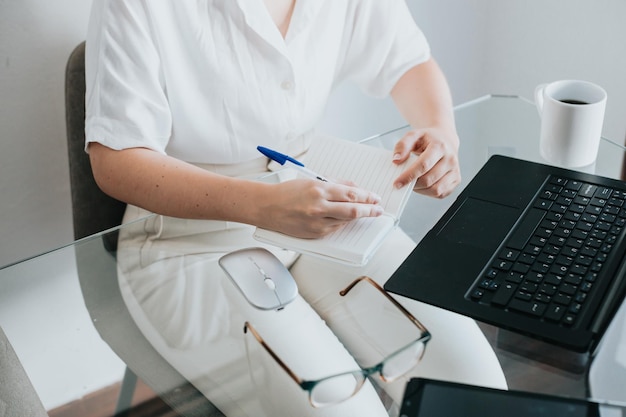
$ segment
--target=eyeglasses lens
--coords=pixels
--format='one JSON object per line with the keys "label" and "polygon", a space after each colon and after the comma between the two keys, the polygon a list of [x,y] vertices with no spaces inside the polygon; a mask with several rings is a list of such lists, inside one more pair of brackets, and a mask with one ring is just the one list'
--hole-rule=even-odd
{"label": "eyeglasses lens", "polygon": [[386,359],[381,370],[382,377],[387,381],[391,381],[410,371],[420,360],[425,349],[425,345],[423,341],[415,341]]}
{"label": "eyeglasses lens", "polygon": [[365,381],[364,375],[360,372],[354,372],[335,376],[319,381],[311,391],[311,402],[316,406],[321,406],[333,404],[343,401],[351,397],[357,391],[361,388]]}

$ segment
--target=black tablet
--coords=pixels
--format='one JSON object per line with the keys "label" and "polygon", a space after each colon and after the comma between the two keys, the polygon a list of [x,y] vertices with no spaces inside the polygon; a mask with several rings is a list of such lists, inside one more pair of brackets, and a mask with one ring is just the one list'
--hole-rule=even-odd
{"label": "black tablet", "polygon": [[413,377],[407,385],[399,417],[503,417],[554,417],[558,416],[577,417],[626,417],[626,408],[615,404],[604,404],[577,399],[541,394],[518,391],[508,391]]}

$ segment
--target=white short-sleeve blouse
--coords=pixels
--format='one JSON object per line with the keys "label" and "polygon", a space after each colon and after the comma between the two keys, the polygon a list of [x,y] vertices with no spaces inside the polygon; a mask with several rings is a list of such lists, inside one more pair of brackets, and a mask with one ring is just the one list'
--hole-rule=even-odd
{"label": "white short-sleeve blouse", "polygon": [[283,39],[262,0],[94,0],[87,39],[86,142],[99,142],[114,149],[144,147],[194,163],[236,163],[259,157],[256,146],[260,144],[286,150],[290,141],[311,130],[322,115],[329,95],[336,84],[346,79],[355,81],[367,94],[385,97],[406,70],[427,60],[430,55],[429,44],[413,20],[404,0],[297,0],[287,35]]}

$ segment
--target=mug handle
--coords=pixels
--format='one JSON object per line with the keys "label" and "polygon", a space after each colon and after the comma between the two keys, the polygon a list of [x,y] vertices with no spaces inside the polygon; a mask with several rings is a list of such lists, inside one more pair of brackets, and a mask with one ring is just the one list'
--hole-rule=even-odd
{"label": "mug handle", "polygon": [[546,83],[542,83],[544,84],[539,84],[535,89],[534,95],[535,101],[536,106],[540,116],[542,115],[544,100],[544,93],[545,89],[548,84]]}

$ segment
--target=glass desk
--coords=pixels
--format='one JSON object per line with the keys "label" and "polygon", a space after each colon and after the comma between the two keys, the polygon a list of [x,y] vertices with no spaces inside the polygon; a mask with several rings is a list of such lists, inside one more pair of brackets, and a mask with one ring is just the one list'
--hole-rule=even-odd
{"label": "glass desk", "polygon": [[[135,330],[123,324],[128,317],[114,278],[116,263],[113,253],[105,247],[116,238],[117,229],[106,233],[98,234],[33,258],[0,269],[0,324],[9,338],[34,386],[51,416],[69,416],[72,405],[89,403],[90,408],[97,410],[93,415],[110,416],[115,414],[115,404],[111,402],[111,395],[101,398],[100,393],[116,393],[127,365],[132,368],[140,364],[154,370],[143,381],[161,395],[176,409],[185,410],[191,415],[221,415],[211,410],[180,378],[162,377],[171,370],[144,345],[133,340]],[[401,227],[416,241],[420,240],[449,206],[461,190],[492,154],[502,154],[544,163],[538,151],[539,116],[532,102],[519,97],[501,96],[487,96],[457,107],[456,112],[457,127],[461,138],[460,159],[463,181],[454,194],[442,201],[414,194],[402,218]],[[594,360],[590,379],[588,366],[568,367],[562,358],[538,354],[532,350],[511,349],[510,336],[495,327],[480,325],[496,352],[506,375],[509,388],[529,391],[605,400],[626,401],[626,390],[612,392],[601,384],[614,378],[626,380],[626,330],[625,311],[621,311],[616,318],[610,337],[611,342],[601,348],[609,351],[598,366]],[[622,178],[625,147],[608,139],[602,139],[596,165],[585,169],[607,177]],[[399,129],[364,140],[374,146],[391,147],[407,129]],[[142,221],[121,227],[143,227]],[[134,402],[151,397],[149,393]]]}

